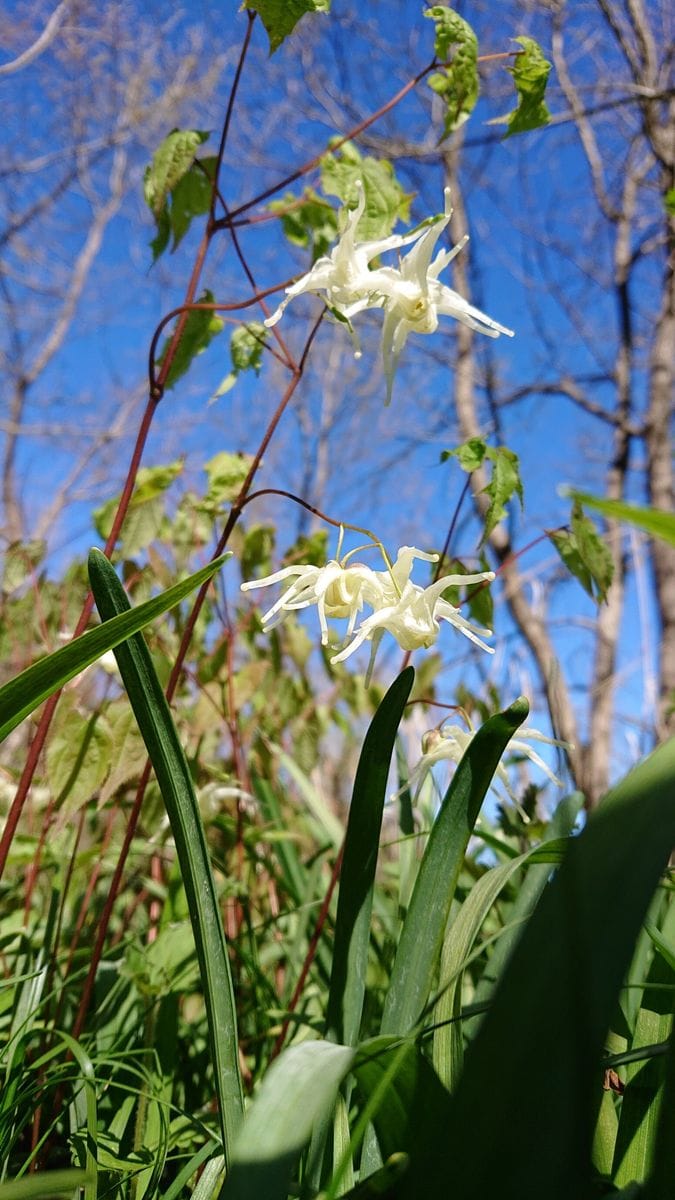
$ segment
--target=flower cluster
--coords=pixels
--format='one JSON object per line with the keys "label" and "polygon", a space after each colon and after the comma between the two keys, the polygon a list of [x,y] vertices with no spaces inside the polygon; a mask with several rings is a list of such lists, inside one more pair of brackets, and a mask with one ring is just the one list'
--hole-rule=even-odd
{"label": "flower cluster", "polygon": [[[423,755],[410,774],[407,786],[411,788],[418,794],[426,776],[433,766],[442,761],[459,762],[476,733],[472,728],[466,729],[458,725],[443,723],[440,727],[429,731],[422,738]],[[518,730],[518,735],[509,742],[509,751],[526,756],[552,782],[559,787],[563,786],[561,781],[550,769],[544,760],[529,743],[537,742],[569,750],[569,743],[555,739],[549,738],[534,728],[524,726]],[[501,782],[510,798],[517,803],[506,769],[500,762],[496,769],[496,776]]]}
{"label": "flower cluster", "polygon": [[[445,189],[444,214],[407,235],[393,235],[384,239],[362,242],[356,242],[356,229],[365,207],[365,193],[360,180],[357,184],[358,200],[356,208],[348,213],[343,233],[331,253],[318,259],[310,271],[287,290],[286,298],[265,324],[272,327],[280,319],[287,305],[294,297],[307,292],[322,294],[329,308],[337,317],[351,325],[352,317],[367,308],[384,308],[382,351],[387,391],[386,403],[390,402],[395,371],[409,332],[431,334],[437,329],[439,315],[450,316],[477,331],[495,339],[501,334],[513,337],[513,331],[499,324],[471,305],[457,293],[439,281],[438,277],[469,240],[466,236],[450,250],[442,250],[431,260],[439,238],[449,223],[452,212],[449,189]],[[396,268],[384,266],[371,269],[370,262],[386,252],[412,244],[416,243]]]}
{"label": "flower cluster", "polygon": [[[493,581],[494,572],[481,572],[476,574],[444,576],[424,589],[410,579],[415,558],[433,563],[439,556],[405,546],[399,549],[396,561],[384,571],[377,571],[365,565],[348,563],[347,559],[330,561],[323,567],[295,565],[284,568],[263,579],[242,584],[242,590],[246,591],[288,580],[292,581],[277,601],[261,618],[265,632],[280,623],[286,614],[316,605],[320,624],[322,645],[329,645],[328,619],[347,619],[346,632],[331,660],[334,664],[344,661],[365,642],[372,643],[370,673],[378,644],[385,632],[390,632],[405,651],[433,645],[439,632],[441,621],[447,621],[477,645],[491,653],[492,649],[480,639],[492,633],[470,622],[442,595],[449,587]],[[366,606],[372,611],[356,625]]]}

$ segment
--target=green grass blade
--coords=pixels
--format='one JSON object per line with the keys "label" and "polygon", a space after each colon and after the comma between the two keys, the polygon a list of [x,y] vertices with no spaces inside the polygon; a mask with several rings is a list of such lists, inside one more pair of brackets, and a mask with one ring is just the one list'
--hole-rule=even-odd
{"label": "green grass blade", "polygon": [[491,1008],[466,1056],[464,1073],[453,1096],[447,1141],[435,1163],[429,1163],[427,1197],[447,1196],[447,1169],[452,1164],[453,1191],[464,1200],[499,1194],[501,1200],[580,1200],[590,1194],[591,1144],[601,1092],[603,1044],[641,924],[675,840],[675,739],[671,739],[631,772],[590,817],[580,837],[571,840],[568,855],[551,885],[547,887],[505,972]]}
{"label": "green grass blade", "polygon": [[[235,1000],[227,948],[203,825],[188,766],[148,650],[141,635],[137,633],[129,642],[118,646],[115,651],[120,672],[157,778],[172,829],[190,914],[207,1010],[210,1042],[223,1140],[223,1151],[228,1161],[232,1143],[243,1113],[243,1094],[239,1065]],[[129,602],[112,566],[102,554],[93,551],[89,558],[90,583],[102,620],[107,621],[126,609]]]}
{"label": "green grass blade", "polygon": [[634,525],[653,536],[675,545],[675,515],[652,508],[637,506],[620,501],[604,499],[571,489],[566,493],[571,498],[611,519],[624,521]]}
{"label": "green grass blade", "polygon": [[414,680],[414,670],[409,667],[392,684],[378,708],[367,732],[357,768],[346,833],[335,928],[333,960],[327,1011],[327,1035],[342,1044],[355,1045],[358,1041],[365,991],[374,885],[383,810],[389,770],[397,732]]}
{"label": "green grass blade", "polygon": [[489,870],[475,883],[448,930],[443,944],[439,977],[439,990],[443,990],[434,1010],[434,1020],[439,1026],[434,1035],[433,1062],[440,1079],[446,1088],[452,1091],[460,1075],[463,1062],[463,1029],[460,1017],[464,968],[484,922],[502,890],[515,874],[533,858],[537,860],[559,858],[562,846],[567,847],[559,838],[548,842],[544,842],[512,860]]}
{"label": "green grass blade", "polygon": [[[652,1165],[665,1076],[665,1061],[659,1057],[626,1065],[625,1084],[615,1150],[612,1179],[616,1186],[624,1186],[633,1180],[645,1181]],[[673,1017],[673,989],[675,985],[675,968],[658,952],[652,961],[637,1017],[631,1050],[667,1041],[671,1032]],[[666,915],[661,935],[655,930],[661,943],[668,947],[675,934],[675,903],[671,900]],[[664,989],[658,985],[669,985]]]}
{"label": "green grass blade", "polygon": [[[372,1120],[377,1136],[378,1144],[385,1161],[405,1156],[407,1166],[396,1186],[395,1193],[397,1200],[416,1200],[426,1193],[426,1164],[435,1147],[444,1145],[449,1101],[449,1096],[439,1080],[432,1066],[415,1040],[381,1035],[360,1044],[352,1070],[363,1108],[356,1127]],[[334,1193],[328,1188],[331,1199]]]}
{"label": "green grass blade", "polygon": [[[534,909],[551,873],[550,868],[543,866],[530,866],[519,889],[518,895],[509,913],[509,924],[511,928],[498,940],[475,993],[475,1002],[484,1003],[490,998],[506,964],[522,931],[522,921],[529,916]],[[546,829],[546,838],[566,838],[571,834],[583,803],[583,795],[576,791],[559,803]]]}
{"label": "green grass blade", "polygon": [[224,1156],[220,1155],[208,1161],[192,1193],[192,1200],[212,1200],[217,1187],[220,1191],[225,1171],[225,1163]]}
{"label": "green grass blade", "polygon": [[506,710],[491,717],[474,736],[457,768],[430,833],[402,930],[385,1003],[381,1032],[387,1034],[405,1034],[416,1024],[428,999],[435,973],[457,880],[474,824],[498,763],[509,741],[528,714],[528,703],[522,696]]}
{"label": "green grass blade", "polygon": [[221,1193],[222,1200],[286,1200],[292,1170],[316,1123],[325,1121],[335,1101],[341,1082],[353,1062],[355,1050],[330,1042],[316,1040],[292,1046],[273,1063],[265,1076],[234,1145],[231,1167]]}
{"label": "green grass blade", "polygon": [[0,1200],[49,1200],[53,1197],[62,1198],[69,1195],[76,1195],[82,1186],[86,1186],[87,1180],[86,1172],[79,1169],[63,1169],[33,1174],[0,1184]]}
{"label": "green grass blade", "polygon": [[224,555],[173,587],[127,612],[122,612],[109,622],[84,634],[34,664],[0,688],[0,742],[4,739],[20,722],[42,702],[80,672],[93,663],[103,654],[128,638],[157,617],[176,605],[217,571],[229,555]]}
{"label": "green grass blade", "polygon": [[178,1200],[191,1178],[202,1168],[203,1164],[208,1162],[215,1156],[217,1163],[221,1163],[223,1156],[216,1154],[218,1144],[214,1141],[209,1141],[185,1162],[178,1172],[162,1198],[162,1200]]}
{"label": "green grass blade", "polygon": [[671,1200],[675,1175],[675,1138],[673,1134],[673,1114],[675,1110],[675,1024],[671,1033],[667,1057],[665,1061],[663,1094],[654,1148],[654,1153],[651,1171],[645,1193],[645,1200]]}

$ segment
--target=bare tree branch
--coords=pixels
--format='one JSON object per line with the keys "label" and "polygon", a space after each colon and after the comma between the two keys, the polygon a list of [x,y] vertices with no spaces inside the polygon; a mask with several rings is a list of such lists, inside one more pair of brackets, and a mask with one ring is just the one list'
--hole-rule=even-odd
{"label": "bare tree branch", "polygon": [[31,46],[16,58],[10,62],[0,65],[0,77],[12,74],[28,66],[43,53],[54,39],[67,12],[69,6],[67,0],[63,0],[54,11],[48,21],[43,31]]}

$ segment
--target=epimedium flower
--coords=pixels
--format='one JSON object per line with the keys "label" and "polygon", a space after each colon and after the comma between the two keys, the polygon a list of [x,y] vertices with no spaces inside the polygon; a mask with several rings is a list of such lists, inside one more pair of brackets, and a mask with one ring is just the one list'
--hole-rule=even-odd
{"label": "epimedium flower", "polygon": [[438,277],[468,242],[467,234],[451,250],[441,250],[432,261],[432,255],[439,238],[449,223],[452,213],[450,190],[445,188],[445,216],[424,233],[401,261],[398,269],[383,267],[370,273],[376,280],[377,291],[385,297],[385,314],[382,336],[382,354],[387,390],[385,404],[391,401],[394,376],[399,358],[408,336],[412,332],[426,334],[436,332],[440,315],[450,316],[476,331],[493,338],[501,335],[514,336],[513,331],[496,322],[466,301],[456,292],[439,281]]}
{"label": "epimedium flower", "polygon": [[375,571],[366,566],[353,565],[343,566],[338,560],[331,560],[323,567],[295,565],[284,568],[262,579],[243,583],[240,589],[244,591],[266,587],[287,579],[294,580],[277,601],[261,618],[264,632],[276,627],[283,619],[286,613],[317,605],[322,644],[327,646],[329,634],[327,618],[348,618],[347,637],[351,636],[358,616],[367,600],[371,605],[379,603],[382,586]]}
{"label": "epimedium flower", "polygon": [[442,593],[451,586],[493,581],[494,572],[484,572],[472,575],[452,575],[441,578],[425,589],[409,580],[397,598],[387,597],[391,603],[380,604],[363,622],[350,643],[330,661],[335,663],[343,661],[365,641],[372,641],[376,649],[384,632],[390,632],[405,651],[432,646],[438,636],[441,621],[447,621],[473,642],[489,653],[495,652],[480,638],[491,635],[491,631],[474,624],[462,616],[458,609],[442,597]]}
{"label": "epimedium flower", "polygon": [[[308,292],[322,295],[334,316],[346,322],[354,339],[351,318],[367,308],[383,308],[382,354],[386,385],[386,404],[391,400],[394,376],[401,352],[410,333],[432,334],[437,329],[439,316],[448,316],[489,337],[513,336],[513,331],[495,321],[463,299],[459,294],[439,281],[439,276],[468,242],[466,234],[452,249],[440,251],[432,258],[438,239],[448,226],[452,213],[449,189],[445,189],[444,213],[405,235],[392,235],[384,239],[356,242],[356,229],[365,209],[365,195],[362,182],[357,180],[358,201],[356,208],[347,212],[344,229],[338,242],[330,254],[320,257],[310,271],[286,290],[286,297],[265,323],[269,328],[278,322],[288,304],[294,297]],[[412,248],[396,267],[382,266],[371,269],[372,260],[391,250],[398,250],[413,243]]]}
{"label": "epimedium flower", "polygon": [[[482,572],[470,575],[451,575],[443,577],[425,589],[410,579],[415,559],[435,562],[439,557],[405,545],[399,549],[395,562],[383,571],[376,571],[365,565],[348,563],[349,555],[342,560],[332,560],[323,567],[292,565],[262,579],[241,584],[244,591],[267,586],[290,579],[291,583],[276,602],[262,617],[263,630],[267,631],[279,624],[287,613],[317,605],[322,645],[329,645],[328,619],[347,619],[347,631],[330,661],[335,664],[344,661],[367,641],[371,643],[371,658],[367,673],[370,678],[377,646],[385,632],[391,633],[404,651],[433,645],[440,630],[440,621],[447,621],[487,652],[493,651],[480,639],[491,632],[474,624],[462,616],[458,609],[442,597],[448,587],[493,581],[494,572]],[[373,611],[356,627],[356,623],[366,604]]]}
{"label": "epimedium flower", "polygon": [[[433,766],[442,761],[459,763],[476,732],[470,725],[468,729],[458,725],[443,723],[440,727],[428,731],[422,738],[422,756],[411,772],[407,786],[413,788],[418,795],[424,779]],[[524,726],[518,730],[518,736],[510,740],[508,748],[511,752],[525,756],[556,786],[563,787],[562,783],[530,743],[535,742],[570,750],[570,743],[550,737],[531,727]],[[517,799],[512,789],[508,772],[500,762],[495,773],[512,801],[517,804]]]}
{"label": "epimedium flower", "polygon": [[279,321],[286,307],[295,297],[308,292],[324,296],[326,304],[348,323],[354,315],[368,307],[381,306],[383,299],[375,295],[375,287],[369,265],[372,260],[385,252],[405,246],[421,236],[425,230],[417,230],[405,235],[392,235],[386,238],[369,241],[356,242],[356,229],[365,210],[365,194],[362,181],[358,180],[356,186],[358,198],[356,207],[352,210],[342,209],[346,215],[344,229],[338,242],[330,253],[319,258],[308,273],[286,290],[286,297],[271,316],[264,322],[267,327],[272,327]]}

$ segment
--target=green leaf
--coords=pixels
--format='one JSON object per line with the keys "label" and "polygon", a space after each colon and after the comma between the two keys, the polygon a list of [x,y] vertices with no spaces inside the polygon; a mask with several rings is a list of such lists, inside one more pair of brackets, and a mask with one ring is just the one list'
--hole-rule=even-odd
{"label": "green leaf", "polygon": [[[166,382],[166,388],[172,388],[175,384],[188,370],[194,358],[204,352],[212,340],[224,327],[224,321],[216,313],[206,310],[195,309],[189,312]],[[161,368],[172,339],[167,337],[156,364],[157,369]],[[198,303],[214,303],[214,297],[208,289],[199,298]]]}
{"label": "green leaf", "polygon": [[453,450],[441,452],[441,462],[446,461],[450,458],[457,458],[461,468],[469,474],[481,467],[487,458],[492,464],[491,480],[482,492],[491,498],[485,519],[485,528],[481,541],[484,542],[492,531],[507,514],[505,506],[515,493],[523,508],[523,492],[518,455],[505,446],[491,447],[482,438],[474,437]]}
{"label": "green leaf", "polygon": [[106,710],[106,722],[109,730],[111,769],[100,790],[99,807],[103,807],[120,787],[141,774],[147,755],[133,715],[125,699],[113,702]]}
{"label": "green leaf", "polygon": [[80,714],[71,707],[59,722],[49,741],[46,758],[46,778],[53,796],[62,814],[72,815],[98,791],[108,774],[111,763],[111,748],[110,735],[97,713],[87,716]]}
{"label": "green leaf", "polygon": [[321,184],[327,194],[336,196],[347,206],[354,207],[358,199],[357,180],[362,181],[365,198],[365,209],[357,227],[357,240],[376,240],[388,236],[398,220],[409,221],[411,195],[405,193],[397,179],[392,164],[388,161],[361,155],[354,143],[348,142],[341,146],[337,152],[325,155],[321,161]]}
{"label": "green leaf", "polygon": [[[675,840],[675,739],[669,740],[632,771],[589,816],[584,831],[570,841],[568,852],[553,882],[548,885],[506,969],[490,1009],[467,1052],[463,1074],[453,1097],[446,1142],[428,1168],[426,1196],[446,1197],[448,1164],[452,1164],[453,1191],[464,1200],[479,1200],[498,1193],[501,1200],[568,1200],[592,1195],[590,1155],[593,1131],[600,1098],[604,1043],[641,924]],[[494,1093],[496,1068],[502,1081],[508,1081],[509,1108],[520,1131],[527,1130],[526,1153],[522,1137],[514,1136],[514,1122],[506,1120],[502,1095]]]}
{"label": "green leaf", "polygon": [[327,1031],[336,1041],[354,1046],[358,1041],[366,982],[373,898],[382,817],[390,765],[397,732],[414,680],[414,670],[408,666],[393,683],[376,711],[365,738],[356,774],[345,841],[335,928],[332,970],[327,1008]]}
{"label": "green leaf", "polygon": [[609,519],[625,521],[634,525],[653,536],[661,539],[675,546],[675,515],[652,508],[641,507],[618,501],[607,500],[571,489],[567,494],[574,500],[601,513]]}
{"label": "green leaf", "polygon": [[240,373],[251,368],[257,376],[260,373],[263,349],[269,332],[261,322],[252,321],[235,329],[231,335],[230,351],[232,366],[232,370],[221,383],[211,399],[216,399],[229,392],[236,382]]}
{"label": "green leaf", "polygon": [[230,555],[224,555],[171,588],[111,622],[89,631],[33,665],[0,688],[0,741],[4,739],[17,725],[45,699],[106,652],[120,643],[178,603],[213,575],[223,564]]}
{"label": "green leaf", "polygon": [[426,1197],[426,1187],[420,1188],[420,1180],[425,1179],[425,1165],[431,1152],[444,1140],[449,1096],[419,1045],[413,1040],[402,1041],[398,1038],[381,1036],[364,1042],[359,1046],[353,1069],[359,1095],[373,1108],[372,1118],[382,1156],[386,1160],[402,1155],[407,1157],[407,1170],[401,1170],[394,1194],[400,1200],[417,1200],[422,1194]]}
{"label": "green leaf", "polygon": [[[625,1070],[625,1084],[615,1150],[612,1179],[617,1186],[624,1186],[632,1180],[644,1181],[651,1168],[655,1150],[656,1137],[665,1079],[665,1061],[655,1057],[645,1061],[629,1063]],[[631,1043],[631,1051],[668,1041],[673,1025],[673,989],[675,985],[675,967],[672,956],[670,962],[661,953],[653,957],[642,996]],[[661,931],[655,930],[651,936],[667,947],[675,935],[675,906],[671,896]]]}
{"label": "green leaf", "polygon": [[[460,1018],[462,1005],[462,987],[464,970],[484,921],[499,895],[515,873],[521,869],[531,855],[550,852],[551,847],[542,842],[539,846],[503,864],[491,868],[474,884],[446,934],[441,955],[438,987],[442,993],[435,1007],[434,1020],[438,1025],[434,1037],[434,1065],[444,1085],[452,1092],[461,1074],[464,1055],[464,1032]],[[552,848],[561,849],[557,841]]]}
{"label": "green leaf", "polygon": [[40,538],[26,541],[16,542],[6,547],[2,569],[2,592],[7,595],[19,588],[27,579],[33,575],[37,566],[41,563],[45,556],[47,548],[46,542]]}
{"label": "green leaf", "polygon": [[[207,1013],[210,1049],[223,1143],[223,1152],[229,1165],[233,1140],[243,1116],[243,1092],[239,1066],[236,1009],[228,954],[218,897],[211,867],[203,824],[188,764],[177,734],[168,705],[143,638],[137,634],[115,649],[118,667],[156,775],[173,834],[192,925]],[[128,614],[129,601],[112,565],[99,551],[91,551],[88,564],[91,588],[104,625]]]}
{"label": "green leaf", "polygon": [[490,497],[490,503],[485,519],[485,528],[482,540],[484,542],[492,531],[507,515],[505,506],[515,492],[523,508],[523,491],[520,476],[518,456],[506,447],[494,447],[486,446],[486,455],[493,463],[491,482],[483,489],[483,493]]}
{"label": "green leaf", "polygon": [[338,225],[337,214],[330,204],[311,188],[306,188],[301,197],[297,197],[292,193],[286,193],[282,198],[270,201],[269,210],[279,216],[285,236],[292,245],[311,250],[312,263],[325,254],[338,235]]}
{"label": "green leaf", "polygon": [[672,1129],[672,1116],[675,1109],[675,1023],[670,1038],[668,1051],[664,1066],[664,1081],[659,1123],[657,1129],[650,1175],[644,1195],[644,1200],[669,1200],[672,1192],[672,1182],[675,1177],[675,1140]]}
{"label": "green leaf", "polygon": [[83,1169],[65,1169],[40,1172],[0,1183],[0,1200],[50,1200],[55,1197],[69,1196],[89,1182],[87,1174]]}
{"label": "green leaf", "polygon": [[570,529],[563,531],[554,531],[548,535],[563,561],[573,575],[577,578],[591,598],[599,604],[604,601],[613,576],[614,566],[611,553],[591,520],[584,515],[579,503],[575,501],[572,510]]}
{"label": "green leaf", "polygon": [[669,188],[664,195],[664,206],[666,213],[670,216],[675,216],[675,188]]}
{"label": "green leaf", "polygon": [[353,1062],[355,1050],[331,1042],[315,1040],[290,1047],[272,1065],[265,1075],[234,1145],[231,1166],[221,1194],[223,1200],[286,1200],[292,1171],[299,1154],[308,1141],[314,1126],[325,1120],[333,1106],[341,1082]]}
{"label": "green leaf", "polygon": [[470,474],[482,465],[487,451],[487,444],[484,439],[475,436],[453,450],[441,452],[441,462],[447,461],[449,458],[456,457],[462,470]]}
{"label": "green leaf", "polygon": [[328,13],[330,9],[330,0],[245,0],[245,8],[259,14],[268,35],[271,55],[293,31],[299,20],[307,13],[316,12]]}
{"label": "green leaf", "polygon": [[[188,227],[192,216],[208,211],[211,191],[210,182],[199,168],[194,167],[195,154],[199,146],[208,139],[209,133],[195,130],[174,130],[164,140],[155,152],[144,176],[144,194],[145,200],[156,221],[158,233],[151,243],[154,262],[165,249],[173,231],[175,249]],[[192,180],[180,187],[182,181],[189,172]],[[213,170],[214,157],[203,161]],[[169,196],[173,196],[172,208],[170,212],[167,203]],[[204,208],[205,188],[209,195]],[[174,196],[178,188],[178,201]]]}
{"label": "green leaf", "polygon": [[[446,103],[443,138],[462,125],[473,111],[478,98],[480,86],[477,63],[478,45],[476,36],[470,25],[458,14],[444,5],[435,5],[425,10],[424,15],[435,21],[435,51],[437,59],[444,64],[442,70],[431,75],[428,79],[428,84]],[[446,63],[452,49],[452,62]]]}
{"label": "green leaf", "polygon": [[232,332],[230,350],[233,367],[237,372],[251,369],[258,375],[260,371],[264,344],[268,334],[266,327],[261,322],[251,321]]}
{"label": "green leaf", "polygon": [[243,453],[233,453],[221,451],[203,465],[208,477],[208,489],[204,500],[199,507],[219,511],[223,504],[233,501],[239,493],[242,485],[248,474],[253,457]]}
{"label": "green leaf", "polygon": [[458,765],[431,830],[402,930],[385,1000],[381,1031],[385,1034],[407,1034],[420,1018],[432,988],[454,891],[472,830],[499,761],[510,739],[525,719],[529,710],[527,702],[522,696],[502,713],[495,714],[477,731]]}
{"label": "green leaf", "polygon": [[548,124],[550,120],[550,113],[544,99],[551,64],[544,56],[537,42],[525,35],[514,39],[524,48],[517,55],[513,66],[508,68],[513,77],[518,97],[517,107],[507,115],[489,122],[490,124],[505,123],[508,127],[505,137],[539,128]]}
{"label": "green leaf", "polygon": [[[166,511],[163,495],[183,470],[183,461],[177,461],[171,464],[139,469],[135,490],[129,506],[129,510],[120,537],[120,552],[124,557],[132,558],[162,535],[166,521]],[[102,540],[108,538],[119,503],[119,496],[114,496],[93,513],[94,526]]]}
{"label": "green leaf", "polygon": [[194,217],[206,215],[210,210],[217,159],[214,155],[195,161],[172,189],[170,195],[170,224],[173,235],[173,252],[187,233]]}

